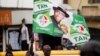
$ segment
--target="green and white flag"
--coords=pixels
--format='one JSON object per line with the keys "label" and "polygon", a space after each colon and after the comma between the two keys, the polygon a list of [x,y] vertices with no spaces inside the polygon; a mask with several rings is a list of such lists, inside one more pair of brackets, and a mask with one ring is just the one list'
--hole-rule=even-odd
{"label": "green and white flag", "polygon": [[70,32],[71,38],[68,38],[74,43],[80,45],[89,40],[90,39],[90,35],[88,29],[88,28],[84,19],[85,18],[77,14],[73,14],[73,19],[72,23],[70,27]]}
{"label": "green and white flag", "polygon": [[[55,35],[59,35],[59,32],[61,35],[62,32],[60,30],[55,27],[52,21],[50,14],[52,7],[50,2],[47,1],[49,0],[34,0],[34,4],[33,17],[33,32],[39,33],[43,33],[51,35]],[[54,32],[54,30],[55,30],[55,31]],[[57,33],[58,34],[56,34],[56,33]]]}
{"label": "green and white flag", "polygon": [[[60,35],[64,35],[65,34],[61,31],[62,30],[57,27],[55,25],[52,19],[54,19],[50,16],[53,16],[50,14],[55,12],[51,12],[51,10],[53,6],[51,6],[51,3],[47,0],[34,0],[34,4],[33,17],[33,32],[40,33],[42,33],[51,35],[55,36],[54,35],[56,36]],[[76,44],[82,44],[90,39],[90,35],[85,21],[84,19],[85,18],[77,14],[70,14],[72,15],[69,14],[71,18],[72,19],[73,19],[71,23],[70,24],[72,25],[70,25],[68,30],[70,31],[68,32],[70,36],[68,39],[72,42]],[[65,23],[63,22],[64,24],[69,21],[65,19],[64,21],[67,21]]]}

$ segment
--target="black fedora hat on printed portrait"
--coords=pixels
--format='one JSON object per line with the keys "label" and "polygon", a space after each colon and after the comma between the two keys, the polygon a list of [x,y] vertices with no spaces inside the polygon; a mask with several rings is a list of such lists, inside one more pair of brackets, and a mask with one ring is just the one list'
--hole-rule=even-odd
{"label": "black fedora hat on printed portrait", "polygon": [[59,7],[53,7],[53,10],[59,10],[64,13],[66,17],[70,17],[69,16],[63,8]]}

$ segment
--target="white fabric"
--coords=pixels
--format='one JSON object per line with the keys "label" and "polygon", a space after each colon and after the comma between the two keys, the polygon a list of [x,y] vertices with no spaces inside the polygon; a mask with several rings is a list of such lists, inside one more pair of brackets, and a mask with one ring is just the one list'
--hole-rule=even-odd
{"label": "white fabric", "polygon": [[67,25],[71,25],[72,21],[73,20],[69,17],[67,18],[65,18],[60,22],[63,23]]}
{"label": "white fabric", "polygon": [[60,24],[71,25],[73,19],[69,17],[67,18],[65,18],[61,20]]}
{"label": "white fabric", "polygon": [[20,48],[19,44],[18,43],[18,39],[19,33],[15,31],[13,31],[9,33],[10,38],[9,41],[10,46],[11,44],[12,49],[17,50],[21,49]]}
{"label": "white fabric", "polygon": [[27,44],[29,44],[29,35],[27,27],[24,25],[23,26],[21,30],[21,35],[22,33],[21,38],[21,40],[27,40]]}
{"label": "white fabric", "polygon": [[70,39],[69,38],[71,37],[69,33],[67,34],[63,34],[62,38]]}
{"label": "white fabric", "polygon": [[[71,36],[68,32],[68,34],[63,34],[62,38],[64,38],[68,39],[72,42],[72,46],[75,46],[75,43],[71,41]],[[63,40],[62,39],[62,41],[63,41]],[[63,43],[62,42],[62,44],[63,44]]]}

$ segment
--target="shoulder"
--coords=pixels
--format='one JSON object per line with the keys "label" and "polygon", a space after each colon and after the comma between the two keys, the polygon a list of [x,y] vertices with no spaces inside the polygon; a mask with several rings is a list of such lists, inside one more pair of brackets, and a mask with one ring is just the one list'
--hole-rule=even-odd
{"label": "shoulder", "polygon": [[28,30],[28,27],[26,26],[23,27],[27,30]]}

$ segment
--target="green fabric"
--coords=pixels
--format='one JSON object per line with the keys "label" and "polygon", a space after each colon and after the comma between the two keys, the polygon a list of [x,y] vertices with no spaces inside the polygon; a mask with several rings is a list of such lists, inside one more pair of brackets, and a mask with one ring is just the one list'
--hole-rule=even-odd
{"label": "green fabric", "polygon": [[54,25],[51,19],[50,12],[50,8],[51,10],[50,6],[51,7],[49,2],[47,1],[49,0],[35,0],[34,3],[34,8],[33,12],[34,10],[33,15],[33,25],[32,29],[33,27],[33,32],[39,33],[43,33],[51,35],[57,36],[62,34],[61,30],[60,30],[56,27]]}
{"label": "green fabric", "polygon": [[84,19],[85,18],[77,14],[73,14],[73,19],[72,23],[70,27],[70,32],[71,38],[68,38],[74,43],[80,45],[84,43],[90,39],[90,35],[88,31],[88,28]]}

